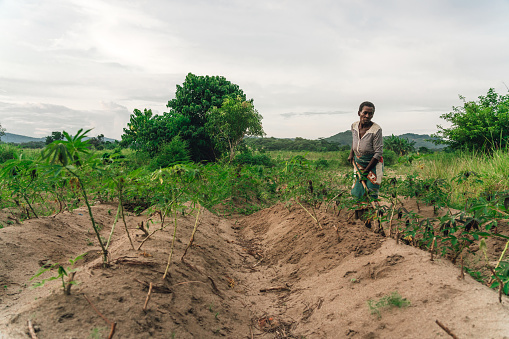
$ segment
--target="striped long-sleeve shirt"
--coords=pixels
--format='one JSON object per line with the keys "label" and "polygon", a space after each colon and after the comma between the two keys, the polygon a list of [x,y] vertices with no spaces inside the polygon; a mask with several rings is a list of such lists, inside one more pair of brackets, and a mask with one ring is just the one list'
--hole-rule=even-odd
{"label": "striped long-sleeve shirt", "polygon": [[363,139],[359,138],[359,121],[353,123],[351,127],[352,135],[353,139],[352,148],[357,156],[359,157],[366,154],[374,154],[374,158],[378,160],[382,157],[383,151],[383,142],[382,131],[381,127],[377,124],[373,122],[373,124],[368,131],[367,130],[362,138]]}

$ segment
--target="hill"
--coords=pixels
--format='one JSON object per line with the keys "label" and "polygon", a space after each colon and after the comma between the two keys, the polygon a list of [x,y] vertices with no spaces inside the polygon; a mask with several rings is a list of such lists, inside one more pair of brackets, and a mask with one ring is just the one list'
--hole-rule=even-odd
{"label": "hill", "polygon": [[8,143],[13,143],[20,144],[18,143],[36,142],[45,141],[45,137],[41,138],[27,137],[29,136],[20,135],[6,132],[4,136],[2,136],[0,140],[3,142]]}
{"label": "hill", "polygon": [[[6,132],[4,136],[2,136],[0,140],[3,142],[8,143],[13,143],[18,144],[22,143],[35,142],[45,142],[46,138],[47,137],[37,138],[31,137],[12,133],[8,133]],[[115,139],[104,137],[104,141],[107,142],[113,142],[116,140]],[[89,138],[84,138],[87,139]]]}
{"label": "hill", "polygon": [[[436,139],[429,135],[423,134],[406,133],[398,136],[398,137],[405,138],[411,141],[415,141],[415,146],[417,150],[420,147],[426,147],[430,149],[437,149],[444,148],[446,145],[437,145],[427,140]],[[338,143],[341,145],[351,145],[352,138],[351,131],[347,130],[348,131],[338,133],[330,137],[322,139],[329,142],[334,143]]]}

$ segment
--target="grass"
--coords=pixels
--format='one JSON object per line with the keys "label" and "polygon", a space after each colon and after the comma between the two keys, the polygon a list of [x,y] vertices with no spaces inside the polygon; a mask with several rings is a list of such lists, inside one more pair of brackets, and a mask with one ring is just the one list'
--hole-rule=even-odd
{"label": "grass", "polygon": [[381,319],[381,309],[390,309],[395,307],[400,308],[408,307],[411,302],[404,298],[396,291],[395,291],[390,294],[382,297],[377,301],[371,299],[367,301],[371,314],[376,314]]}
{"label": "grass", "polygon": [[[490,194],[496,192],[509,190],[509,152],[500,150],[495,152],[490,156],[479,153],[468,152],[450,153],[439,152],[432,155],[423,157],[415,161],[409,166],[400,166],[396,169],[396,173],[400,175],[411,174],[418,174],[420,178],[424,179],[439,178],[451,182],[451,202],[456,207],[464,206],[468,197],[477,197],[483,194]],[[452,179],[468,172],[471,174],[467,180],[461,183],[453,182]]]}

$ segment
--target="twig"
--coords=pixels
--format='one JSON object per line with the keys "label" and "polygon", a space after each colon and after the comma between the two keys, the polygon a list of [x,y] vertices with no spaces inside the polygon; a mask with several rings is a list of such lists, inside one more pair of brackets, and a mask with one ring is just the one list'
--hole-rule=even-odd
{"label": "twig", "polygon": [[115,332],[116,327],[116,323],[113,323],[111,326],[110,335],[109,333],[108,339],[114,338],[113,337],[113,336]]}
{"label": "twig", "polygon": [[[153,293],[172,293],[172,292],[168,287],[159,285],[152,284],[152,289]],[[150,286],[151,285],[147,282],[136,279],[133,280],[143,285],[144,287],[149,288]]]}
{"label": "twig", "polygon": [[448,334],[453,338],[455,339],[459,339],[458,338],[454,333],[438,320],[436,320],[436,323]]}
{"label": "twig", "polygon": [[84,297],[96,312],[107,324],[111,326],[110,335],[109,333],[108,339],[114,338],[113,337],[116,327],[116,323],[113,323],[109,321],[106,317],[102,315],[92,303],[88,297],[84,294]]}
{"label": "twig", "polygon": [[34,327],[33,326],[31,320],[28,320],[28,325],[29,331],[31,338],[32,339],[37,339],[37,338]]}
{"label": "twig", "polygon": [[392,237],[393,233],[392,222],[394,214],[395,207],[394,203],[392,208],[391,215],[389,222],[389,237]]}
{"label": "twig", "polygon": [[150,282],[149,287],[148,293],[147,295],[143,309],[144,312],[146,312],[147,306],[150,299],[150,298],[152,291],[153,286],[152,282]]}
{"label": "twig", "polygon": [[119,199],[121,206],[121,213],[122,217],[126,232],[132,248],[134,251],[134,245],[128,229],[127,224],[125,218],[123,203],[120,197]]}
{"label": "twig", "polygon": [[164,275],[163,276],[163,280],[165,279],[167,275],[171,264],[171,260],[173,253],[176,236],[177,227],[178,223],[177,218],[177,212],[175,209],[174,214],[174,226],[175,224],[174,230],[171,248],[167,264]]}
{"label": "twig", "polygon": [[260,289],[260,292],[279,291],[290,291],[290,289],[288,287],[284,286],[280,286],[278,287],[273,287]]}
{"label": "twig", "polygon": [[353,216],[355,214],[355,210],[354,210],[347,219],[346,221],[348,222]]}
{"label": "twig", "polygon": [[463,254],[461,254],[460,261],[461,272],[460,273],[460,279],[463,280],[464,280],[465,277],[464,272],[464,267]]}
{"label": "twig", "polygon": [[199,217],[201,209],[201,207],[199,203],[198,204],[198,212],[196,218],[195,223],[191,236],[190,240],[181,258],[181,261],[183,261],[186,254],[189,248],[192,244],[194,240],[194,236],[197,230]]}
{"label": "twig", "polygon": [[85,298],[92,307],[96,312],[107,324],[112,325],[113,323],[108,320],[105,316],[101,314],[98,310],[92,303],[88,297],[84,294],[84,296]]}
{"label": "twig", "polygon": [[297,200],[296,200],[299,205],[310,215],[317,224],[321,230],[322,229],[323,229],[319,222],[305,207]]}
{"label": "twig", "polygon": [[434,261],[434,254],[433,249],[434,251],[434,246],[436,239],[436,237],[434,237],[432,243],[430,250],[430,252],[431,258],[430,256],[430,261]]}
{"label": "twig", "polygon": [[222,297],[220,290],[218,289],[213,279],[209,276],[207,278],[211,281],[213,288],[213,289],[216,293],[218,296]]}

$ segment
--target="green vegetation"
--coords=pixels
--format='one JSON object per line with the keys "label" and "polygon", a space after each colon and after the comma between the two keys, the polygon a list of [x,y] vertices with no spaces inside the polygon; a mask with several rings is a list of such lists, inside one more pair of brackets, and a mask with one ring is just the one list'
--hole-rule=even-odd
{"label": "green vegetation", "polygon": [[[150,235],[169,226],[178,229],[177,216],[203,207],[219,215],[248,214],[280,202],[302,208],[318,227],[322,227],[318,212],[336,206],[339,213],[359,208],[359,203],[349,195],[353,174],[351,166],[346,160],[349,150],[326,151],[330,144],[323,140],[313,141],[313,147],[320,147],[317,151],[300,150],[268,151],[263,143],[273,138],[252,138],[241,142],[245,134],[258,135],[263,133],[260,116],[238,87],[221,77],[200,77],[189,74],[183,86],[178,86],[176,98],[168,104],[172,111],[161,116],[153,116],[150,110],[135,110],[122,138],[122,146],[130,145],[130,149],[97,150],[81,129],[74,137],[63,131],[63,139],[52,142],[42,151],[0,144],[0,206],[17,222],[72,210],[80,206],[87,206],[96,244],[101,247],[105,266],[108,261],[108,247],[117,222],[125,224],[126,212],[145,213],[156,216],[144,229],[149,240]],[[459,258],[474,252],[475,245],[489,238],[509,240],[509,236],[498,233],[498,223],[509,218],[509,151],[499,143],[489,154],[464,150],[415,153],[413,141],[392,136],[394,148],[383,151],[386,174],[379,195],[384,204],[366,216],[382,223],[386,235],[456,262]],[[480,270],[469,269],[472,275],[505,293],[509,291],[509,265],[503,253],[496,268],[487,264]],[[95,222],[91,206],[96,201],[114,201],[118,203],[115,221],[107,237],[100,236],[100,225]],[[408,211],[402,202],[409,198],[417,202],[417,211]],[[434,214],[429,217],[420,216],[423,205],[432,206]],[[306,145],[305,139],[296,138],[292,143]],[[465,144],[457,149],[470,149]],[[359,202],[367,206],[369,201]]]}
{"label": "green vegetation", "polygon": [[401,308],[408,307],[411,302],[404,298],[396,291],[388,295],[381,297],[378,301],[372,300],[368,300],[368,306],[372,314],[376,314],[381,319],[381,309],[389,309],[394,307]]}
{"label": "green vegetation", "polygon": [[435,136],[445,139],[442,142],[449,145],[454,149],[465,149],[474,151],[491,152],[495,150],[504,149],[509,145],[509,94],[503,95],[498,94],[490,87],[486,96],[479,96],[477,101],[466,101],[464,97],[460,96],[463,101],[463,106],[453,107],[453,111],[442,115],[441,117],[453,125],[449,128],[444,128],[438,125],[439,131]]}
{"label": "green vegetation", "polygon": [[[76,272],[76,269],[72,268],[77,261],[83,259],[86,253],[83,254],[79,255],[75,258],[69,260],[70,267],[65,268],[59,263],[52,264],[48,267],[42,266],[39,270],[35,275],[30,278],[30,280],[37,278],[46,272],[50,271],[55,268],[57,269],[56,275],[33,284],[34,288],[43,286],[47,282],[49,281],[61,279],[62,286],[64,295],[70,295],[70,286],[77,283],[72,278],[69,282],[65,282],[64,278],[70,274]],[[74,274],[70,277],[73,278]]]}

